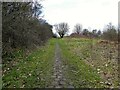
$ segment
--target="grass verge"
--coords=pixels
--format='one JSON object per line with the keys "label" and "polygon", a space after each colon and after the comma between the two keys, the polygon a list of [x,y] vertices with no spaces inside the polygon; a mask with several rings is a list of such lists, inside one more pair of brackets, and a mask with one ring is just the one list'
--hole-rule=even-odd
{"label": "grass verge", "polygon": [[[5,69],[4,69],[3,74],[3,79],[2,77],[3,83],[3,88],[41,88],[48,87],[50,84],[52,80],[51,76],[53,71],[53,64],[54,60],[53,56],[54,57],[55,42],[52,38],[47,44],[46,42],[46,45],[37,50],[33,52],[29,55],[28,56],[23,58],[22,56],[20,59],[18,64],[17,62],[17,65],[13,67],[8,67]],[[4,66],[3,64],[3,69],[4,67]]]}

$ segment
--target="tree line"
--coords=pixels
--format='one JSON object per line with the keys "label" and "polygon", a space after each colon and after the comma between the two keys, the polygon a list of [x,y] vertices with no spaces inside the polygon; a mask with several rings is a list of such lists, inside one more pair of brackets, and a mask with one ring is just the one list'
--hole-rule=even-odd
{"label": "tree line", "polygon": [[21,49],[30,49],[34,48],[43,44],[50,38],[53,36],[52,29],[52,25],[51,25],[45,21],[47,20],[42,19],[42,10],[43,6],[39,3],[37,1],[33,2],[2,2],[2,50],[2,55],[3,57],[11,53],[12,51],[13,50],[18,48]]}
{"label": "tree line", "polygon": [[[2,57],[7,57],[5,56],[11,54],[13,50],[18,49],[27,49],[29,50],[41,45],[42,45],[49,39],[53,37],[56,37],[56,35],[53,35],[52,30],[53,26],[49,24],[45,19],[44,21],[42,14],[42,10],[43,6],[39,3],[37,1],[33,2],[2,2]],[[106,28],[103,32],[100,30],[95,29],[91,31],[90,31],[87,29],[82,29],[82,25],[78,23],[74,27],[74,33],[80,36],[81,35],[92,38],[100,38],[108,40],[117,41],[118,35],[118,31],[112,23],[109,23],[106,27]],[[63,22],[55,25],[54,26],[55,28],[60,37],[62,38],[68,33],[70,28],[68,24],[68,23]]]}
{"label": "tree line", "polygon": [[[82,29],[82,25],[78,23],[74,26],[74,30],[72,34],[70,35],[72,36],[77,35],[78,36],[82,36],[90,38],[99,38],[111,41],[118,41],[118,33],[119,35],[118,29],[116,29],[114,25],[111,24],[113,23],[109,23],[108,26],[107,24],[104,30],[103,31],[95,29],[94,29],[91,31],[90,31],[87,29]],[[55,25],[54,24],[55,28],[55,29],[61,38],[63,38],[63,36],[67,34],[69,31],[69,27],[68,23],[63,22]]]}

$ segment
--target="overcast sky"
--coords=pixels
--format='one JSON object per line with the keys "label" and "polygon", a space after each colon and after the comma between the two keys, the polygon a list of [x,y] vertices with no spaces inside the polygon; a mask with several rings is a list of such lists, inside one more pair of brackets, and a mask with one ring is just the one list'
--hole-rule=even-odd
{"label": "overcast sky", "polygon": [[111,22],[115,25],[119,24],[118,23],[118,1],[120,0],[45,0],[42,2],[43,8],[44,19],[48,21],[47,22],[53,25],[57,23],[63,22],[67,22],[68,23],[70,27],[70,31],[72,31],[75,24],[78,23],[82,24],[83,26],[83,28],[87,28],[92,30],[93,29],[100,29],[102,30],[104,26],[110,22]]}

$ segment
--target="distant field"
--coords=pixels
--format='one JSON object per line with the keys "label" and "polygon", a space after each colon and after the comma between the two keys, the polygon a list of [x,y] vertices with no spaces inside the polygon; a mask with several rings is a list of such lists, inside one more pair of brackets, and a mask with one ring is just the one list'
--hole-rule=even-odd
{"label": "distant field", "polygon": [[[118,88],[118,46],[116,43],[104,41],[103,40],[79,38],[64,38],[62,39],[51,39],[45,46],[41,47],[34,51],[29,54],[30,55],[24,56],[24,52],[19,51],[14,54],[15,56],[12,61],[8,61],[8,62],[3,64],[3,79],[2,77],[3,83],[3,88],[11,88],[15,87],[20,88],[26,88],[24,87],[31,88],[36,88],[34,87],[40,88],[49,87],[54,80],[53,77],[53,71],[55,52],[55,48],[56,42],[59,46],[60,51],[59,52],[62,60],[61,60],[65,70],[62,70],[64,74],[62,76],[64,75],[68,83],[69,82],[75,88]],[[6,59],[7,60],[9,58],[4,58],[4,60]]]}
{"label": "distant field", "polygon": [[[115,42],[111,42],[100,40],[95,39],[73,38],[65,38],[61,40],[60,39],[60,43],[62,50],[64,58],[64,62],[69,66],[68,71],[68,77],[72,80],[76,87],[106,87],[117,88],[118,86],[118,44],[113,43]],[[84,86],[83,83],[85,82],[86,82]]]}

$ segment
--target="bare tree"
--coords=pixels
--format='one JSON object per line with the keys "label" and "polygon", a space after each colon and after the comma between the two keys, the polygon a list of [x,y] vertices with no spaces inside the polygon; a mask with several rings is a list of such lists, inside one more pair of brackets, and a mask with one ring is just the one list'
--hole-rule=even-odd
{"label": "bare tree", "polygon": [[86,36],[88,36],[89,32],[88,29],[83,29],[82,34]]}
{"label": "bare tree", "polygon": [[118,34],[117,31],[114,25],[111,24],[113,23],[108,23],[110,24],[106,25],[106,27],[104,31],[103,32],[102,38],[103,37],[105,39],[113,41],[116,41],[118,37],[117,38]]}
{"label": "bare tree", "polygon": [[63,22],[63,23],[56,24],[55,27],[56,30],[60,37],[63,38],[64,35],[68,32],[69,28],[69,27],[68,23]]}
{"label": "bare tree", "polygon": [[97,29],[93,29],[92,31],[92,35],[93,37],[97,37]]}
{"label": "bare tree", "polygon": [[76,24],[74,27],[74,29],[75,33],[80,34],[80,33],[82,29],[82,25],[80,24]]}
{"label": "bare tree", "polygon": [[102,33],[100,29],[97,33],[98,37],[100,37]]}

